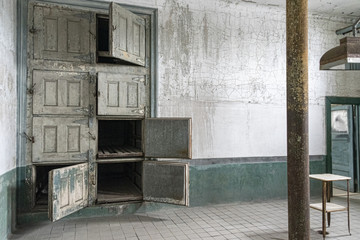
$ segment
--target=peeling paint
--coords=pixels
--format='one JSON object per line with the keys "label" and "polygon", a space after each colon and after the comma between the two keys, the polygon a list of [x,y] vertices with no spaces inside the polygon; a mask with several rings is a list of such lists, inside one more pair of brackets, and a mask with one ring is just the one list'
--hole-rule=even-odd
{"label": "peeling paint", "polygon": [[[159,116],[180,116],[193,117],[193,158],[214,157],[273,155],[286,155],[286,111],[286,93],[285,89],[286,77],[286,59],[285,8],[265,5],[275,3],[271,1],[259,1],[255,4],[229,0],[219,0],[205,4],[200,2],[164,0],[159,7]],[[323,125],[325,118],[320,113],[324,111],[325,95],[357,96],[359,92],[355,86],[360,86],[355,73],[323,73],[319,71],[318,60],[324,51],[339,43],[333,31],[351,22],[351,18],[321,15],[309,15],[309,84],[310,124],[310,153],[315,154],[325,154],[325,134]],[[302,94],[293,96],[297,99],[303,99]],[[345,79],[350,84],[342,84]],[[274,134],[274,128],[278,134]]]}
{"label": "peeling paint", "polygon": [[0,29],[0,106],[0,133],[1,131],[0,140],[0,174],[1,174],[10,170],[16,166],[16,141],[16,108],[17,104],[16,95],[16,48],[15,44],[16,42],[16,23],[15,19],[16,15],[16,1],[11,1],[1,0],[0,19],[1,24]]}

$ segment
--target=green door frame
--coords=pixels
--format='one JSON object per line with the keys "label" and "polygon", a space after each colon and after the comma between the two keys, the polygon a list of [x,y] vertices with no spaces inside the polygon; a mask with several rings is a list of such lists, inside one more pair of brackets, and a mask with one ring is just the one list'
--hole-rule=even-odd
{"label": "green door frame", "polygon": [[325,111],[326,131],[326,172],[331,173],[332,173],[332,148],[331,129],[331,104],[339,104],[356,105],[360,105],[360,98],[346,97],[338,97],[329,96],[325,97]]}

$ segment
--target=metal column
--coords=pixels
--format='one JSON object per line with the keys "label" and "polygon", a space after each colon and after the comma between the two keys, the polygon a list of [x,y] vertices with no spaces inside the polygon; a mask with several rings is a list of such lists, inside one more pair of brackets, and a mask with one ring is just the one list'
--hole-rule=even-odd
{"label": "metal column", "polygon": [[310,239],[310,229],[309,190],[309,177],[308,130],[308,0],[286,0],[286,12],[287,68],[287,166],[288,188],[288,228],[290,240],[301,240]]}

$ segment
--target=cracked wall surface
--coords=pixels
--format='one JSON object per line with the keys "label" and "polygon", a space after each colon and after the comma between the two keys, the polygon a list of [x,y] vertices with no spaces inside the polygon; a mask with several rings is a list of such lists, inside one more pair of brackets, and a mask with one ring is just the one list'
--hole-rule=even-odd
{"label": "cracked wall surface", "polygon": [[[193,158],[212,158],[266,156],[286,156],[286,107],[285,84],[286,78],[285,9],[277,6],[256,4],[244,1],[214,0],[210,1],[181,0],[119,0],[115,2],[158,9],[158,31],[159,79],[158,114],[163,117],[193,117]],[[309,53],[310,155],[324,155],[326,150],[325,137],[325,96],[349,96],[354,97],[359,96],[357,74],[350,72],[319,72],[319,59],[324,52],[337,45],[340,37],[335,35],[334,30],[348,25],[354,19],[316,14],[309,14]],[[6,160],[16,155],[3,150],[15,144],[14,132],[15,128],[15,116],[7,113],[15,113],[15,83],[15,62],[14,19],[9,19],[9,14],[3,10],[1,18],[12,23],[2,25],[1,46],[2,65],[0,69],[3,77],[0,84],[1,98],[5,100],[1,107],[1,116],[8,125],[3,125],[2,129],[6,134],[1,136],[1,154],[6,154]],[[13,167],[16,163],[13,158],[0,167],[0,172]],[[13,4],[2,0],[2,6]]]}
{"label": "cracked wall surface", "polygon": [[16,1],[0,0],[0,80],[0,175],[16,167],[16,109],[17,105],[16,86]]}
{"label": "cracked wall surface", "polygon": [[[174,117],[193,117],[193,158],[212,158],[262,156],[286,156],[286,93],[285,89],[286,79],[286,34],[285,9],[277,6],[266,6],[240,1],[230,1],[156,0],[150,1],[134,0],[132,1],[117,1],[121,3],[158,8],[158,21],[159,85],[158,108],[159,116]],[[338,41],[341,37],[335,35],[335,30],[350,24],[353,19],[349,18],[314,14],[309,13],[309,138],[311,155],[325,155],[326,148],[325,137],[325,96],[344,96],[355,97],[359,95],[360,84],[356,72],[319,72],[319,59],[327,50],[338,45]]]}
{"label": "cracked wall surface", "polygon": [[15,193],[16,183],[16,119],[17,99],[16,90],[17,86],[16,81],[16,1],[0,0],[0,86],[0,224],[0,239],[6,239],[15,225],[15,217],[16,197]]}

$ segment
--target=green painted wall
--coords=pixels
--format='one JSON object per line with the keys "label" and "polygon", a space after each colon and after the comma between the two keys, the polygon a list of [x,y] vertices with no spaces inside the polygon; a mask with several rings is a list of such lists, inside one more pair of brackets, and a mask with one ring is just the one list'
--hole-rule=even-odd
{"label": "green painted wall", "polygon": [[16,199],[16,169],[14,169],[0,176],[0,239],[7,239],[8,236],[15,227]]}
{"label": "green painted wall", "polygon": [[[241,201],[258,201],[283,198],[287,198],[287,166],[286,162],[275,162],[263,163],[245,163],[223,164],[192,166],[190,169],[190,205],[193,206]],[[322,161],[310,161],[310,173],[325,173],[325,158]],[[318,195],[321,193],[321,184],[311,180],[311,196]]]}
{"label": "green painted wall", "polygon": [[[190,167],[190,207],[204,205],[225,203],[243,201],[261,201],[273,199],[287,198],[287,162],[281,161],[250,163],[227,163],[220,164],[218,159],[216,164],[208,164],[196,165],[196,160],[191,160]],[[88,207],[70,215],[71,218],[98,216],[110,216],[153,211],[161,208],[172,207],[179,207],[175,205],[158,203],[142,202],[138,203],[124,204],[111,204],[99,205]],[[26,212],[18,215],[18,223],[22,224],[47,220],[47,212]],[[320,156],[315,160],[310,162],[310,173],[325,173],[325,156]],[[321,182],[311,181],[311,196],[320,196],[321,190]],[[18,209],[28,206],[29,199],[28,198],[29,194],[19,194],[19,204],[24,205]],[[24,177],[31,174],[31,168],[22,168],[20,175]],[[19,189],[24,189],[27,193],[29,189],[24,180]]]}

